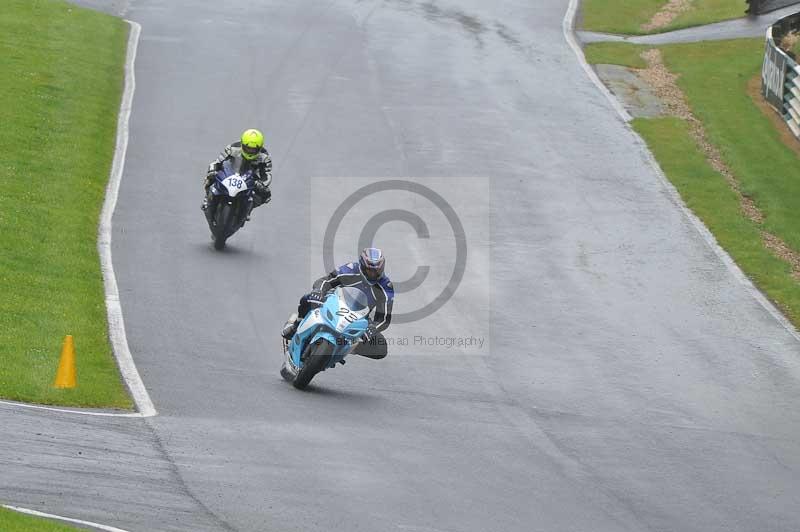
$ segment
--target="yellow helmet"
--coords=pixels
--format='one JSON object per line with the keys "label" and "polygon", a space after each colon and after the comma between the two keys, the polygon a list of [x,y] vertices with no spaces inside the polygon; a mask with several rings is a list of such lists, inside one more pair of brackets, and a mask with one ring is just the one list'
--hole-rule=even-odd
{"label": "yellow helmet", "polygon": [[248,129],[242,133],[241,137],[242,155],[245,159],[250,160],[255,159],[259,152],[264,147],[264,136],[259,130],[253,129]]}

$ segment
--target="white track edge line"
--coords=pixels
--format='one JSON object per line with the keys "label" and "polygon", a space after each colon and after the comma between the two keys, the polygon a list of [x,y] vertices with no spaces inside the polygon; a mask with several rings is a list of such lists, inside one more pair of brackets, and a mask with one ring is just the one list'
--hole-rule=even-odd
{"label": "white track edge line", "polygon": [[146,417],[142,414],[137,412],[127,413],[96,411],[77,410],[73,409],[48,406],[10,401],[0,400],[0,405],[3,405],[18,408],[23,408],[62,413],[86,415],[100,417],[113,417],[136,418]]}
{"label": "white track edge line", "polygon": [[112,167],[101,215],[98,233],[98,244],[105,289],[105,300],[108,317],[109,334],[115,356],[122,376],[129,390],[141,417],[151,417],[157,413],[134,362],[128,345],[116,278],[113,267],[111,247],[112,231],[112,218],[116,205],[125,162],[129,135],[129,121],[135,89],[135,61],[141,28],[138,23],[126,19],[130,27],[130,31],[126,58],[124,91],[118,118],[116,144]]}
{"label": "white track edge line", "polygon": [[629,124],[632,118],[616,98],[602,82],[588,63],[576,38],[574,29],[577,10],[580,0],[571,0],[562,25],[565,37],[587,75],[606,97],[610,99],[615,110],[626,123],[628,130],[639,147],[647,162],[655,172],[669,196],[689,220],[708,245],[723,263],[729,271],[759,304],[796,340],[800,343],[800,334],[794,326],[783,314],[751,281],[727,252],[719,244],[714,236],[701,220],[686,206],[678,191],[663,171],[644,140]]}
{"label": "white track edge line", "polygon": [[110,178],[107,186],[98,229],[98,249],[104,283],[105,297],[109,328],[109,337],[120,372],[139,412],[123,413],[78,410],[11,401],[0,400],[0,404],[12,407],[100,417],[137,418],[151,417],[158,414],[137,370],[128,346],[111,253],[112,218],[116,205],[127,150],[129,121],[135,87],[135,79],[134,68],[141,27],[138,23],[129,20],[125,20],[131,27],[126,54],[125,75],[125,84],[118,119],[116,143]]}
{"label": "white track edge line", "polygon": [[52,519],[91,527],[108,532],[128,532],[128,531],[114,527],[83,520],[65,517],[29,509],[3,504],[2,507],[13,511],[34,516]]}
{"label": "white track edge line", "polygon": [[600,79],[594,70],[587,62],[583,51],[577,40],[575,33],[575,21],[580,0],[570,0],[570,2],[562,24],[562,28],[565,39],[577,57],[582,68],[590,79],[611,104],[614,109],[623,121],[627,123],[631,121],[632,117],[615,96],[610,91]]}

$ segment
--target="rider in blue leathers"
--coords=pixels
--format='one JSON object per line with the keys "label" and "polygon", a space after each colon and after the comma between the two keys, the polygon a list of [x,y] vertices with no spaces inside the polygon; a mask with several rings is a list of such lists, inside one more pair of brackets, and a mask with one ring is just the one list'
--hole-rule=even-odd
{"label": "rider in blue leathers", "polygon": [[360,289],[367,295],[372,310],[367,331],[362,338],[362,344],[353,352],[372,358],[383,358],[387,355],[386,343],[381,333],[387,329],[390,324],[394,297],[394,287],[385,272],[385,258],[379,248],[365,248],[361,253],[358,261],[345,264],[316,281],[313,286],[313,291],[301,297],[296,316],[289,320],[283,328],[282,335],[287,341],[291,339],[300,323],[307,313],[322,304],[327,293],[339,286],[352,286]]}

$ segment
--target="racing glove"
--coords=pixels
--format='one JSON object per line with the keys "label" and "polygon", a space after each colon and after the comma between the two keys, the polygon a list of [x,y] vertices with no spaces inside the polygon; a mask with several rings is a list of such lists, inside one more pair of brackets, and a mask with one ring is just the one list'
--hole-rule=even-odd
{"label": "racing glove", "polygon": [[204,183],[204,189],[207,194],[209,189],[212,184],[213,184],[215,180],[216,174],[219,170],[219,163],[212,163],[209,167]]}
{"label": "racing glove", "polygon": [[366,331],[361,339],[363,343],[370,343],[374,339],[375,339],[378,333],[377,329],[373,323],[370,323]]}
{"label": "racing glove", "polygon": [[208,173],[204,181],[203,187],[206,194],[208,193],[209,189],[213,183],[215,178],[213,173]]}
{"label": "racing glove", "polygon": [[308,294],[307,299],[308,303],[315,306],[321,306],[325,299],[325,295],[322,291],[314,290]]}

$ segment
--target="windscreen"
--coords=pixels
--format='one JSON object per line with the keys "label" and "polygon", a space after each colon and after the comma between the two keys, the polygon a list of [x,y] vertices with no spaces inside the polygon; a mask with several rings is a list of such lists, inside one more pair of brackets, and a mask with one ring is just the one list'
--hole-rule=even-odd
{"label": "windscreen", "polygon": [[235,164],[235,159],[230,159],[223,162],[220,172],[223,176],[219,179],[223,179],[234,175],[239,174],[243,177],[251,177],[253,169],[249,167],[242,171],[241,165]]}
{"label": "windscreen", "polygon": [[358,312],[368,308],[369,303],[366,295],[362,290],[352,287],[340,287],[341,293],[340,297],[350,310]]}
{"label": "windscreen", "polygon": [[229,177],[237,173],[233,167],[233,163],[230,159],[223,162],[221,172],[224,177]]}

